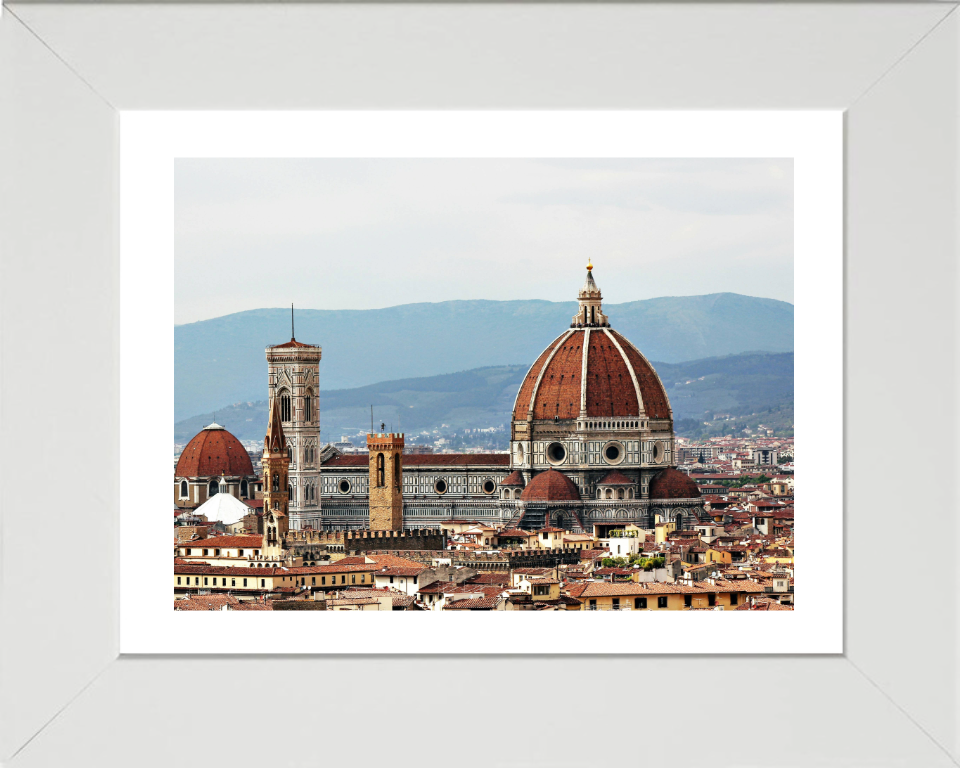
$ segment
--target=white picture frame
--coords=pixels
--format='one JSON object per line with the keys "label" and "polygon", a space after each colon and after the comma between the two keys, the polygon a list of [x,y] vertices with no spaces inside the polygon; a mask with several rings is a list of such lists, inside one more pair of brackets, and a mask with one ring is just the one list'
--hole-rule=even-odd
{"label": "white picture frame", "polygon": [[[20,3],[5,8],[0,21],[0,115],[11,128],[0,136],[5,182],[0,188],[0,230],[3,248],[2,449],[10,489],[26,482],[31,490],[3,497],[0,760],[16,765],[144,763],[277,760],[276,740],[226,737],[262,685],[265,699],[298,704],[298,719],[336,727],[336,757],[356,756],[346,745],[362,745],[365,761],[421,762],[417,749],[399,747],[416,719],[388,718],[371,741],[369,715],[350,717],[331,702],[395,701],[390,687],[401,680],[403,704],[422,714],[454,700],[447,689],[454,679],[481,713],[513,700],[511,686],[529,676],[543,703],[597,701],[581,683],[601,685],[605,732],[613,735],[603,757],[730,765],[954,765],[957,755],[955,571],[950,551],[917,562],[912,572],[887,577],[884,564],[920,515],[935,522],[938,541],[956,541],[955,501],[906,499],[885,483],[888,476],[910,482],[912,445],[943,459],[935,485],[952,489],[954,474],[952,427],[956,406],[957,17],[954,3],[748,6],[361,6],[76,6]],[[843,109],[846,113],[846,628],[843,654],[826,657],[714,657],[380,658],[118,658],[119,308],[117,185],[118,111],[138,109],[371,108],[671,109],[682,108]],[[507,761],[579,766],[598,762],[595,738],[567,738],[562,727],[533,751],[523,733],[508,729],[485,749],[463,751],[461,737],[440,729],[433,747],[456,750],[465,765]],[[729,731],[690,732],[690,702],[733,680],[738,694],[756,690],[771,722]],[[198,705],[205,728],[181,732],[192,716],[182,691],[197,673],[217,687],[215,706]],[[556,727],[556,706],[526,714],[533,730]],[[903,444],[901,465],[877,466],[876,451]],[[647,712],[637,692],[657,693],[656,712]],[[891,428],[909,407],[909,437]]]}

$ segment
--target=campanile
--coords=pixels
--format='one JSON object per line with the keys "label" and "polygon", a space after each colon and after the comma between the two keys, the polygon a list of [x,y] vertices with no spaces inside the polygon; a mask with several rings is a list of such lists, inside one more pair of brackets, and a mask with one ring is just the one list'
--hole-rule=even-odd
{"label": "campanile", "polygon": [[321,511],[319,485],[320,430],[318,413],[319,367],[322,351],[320,346],[299,342],[294,338],[293,311],[291,306],[291,340],[287,343],[266,347],[266,357],[268,365],[269,407],[271,414],[275,400],[278,406],[290,461],[289,472],[289,495],[290,529],[298,529],[310,524],[316,530],[321,530]]}

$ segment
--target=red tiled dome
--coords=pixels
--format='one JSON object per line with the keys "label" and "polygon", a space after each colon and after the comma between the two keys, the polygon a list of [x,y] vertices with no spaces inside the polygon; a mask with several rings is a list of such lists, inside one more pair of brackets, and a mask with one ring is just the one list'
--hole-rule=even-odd
{"label": "red tiled dome", "polygon": [[667,468],[655,476],[649,485],[649,498],[654,499],[700,498],[701,494],[697,483],[684,473],[672,468]]}
{"label": "red tiled dome", "polygon": [[630,479],[617,470],[612,470],[599,481],[598,485],[631,485],[635,484],[635,481]]}
{"label": "red tiled dome", "polygon": [[524,501],[580,501],[580,495],[576,484],[564,474],[553,469],[535,475],[519,497]]}
{"label": "red tiled dome", "polygon": [[502,486],[524,486],[524,481],[523,476],[519,470],[515,470],[506,477],[500,484]]}
{"label": "red tiled dome", "polygon": [[[531,410],[535,419],[577,419],[584,399],[587,417],[635,417],[642,414],[651,419],[672,418],[665,388],[651,365],[635,347],[620,334],[608,328],[574,328],[564,333],[545,350],[530,369],[520,388],[513,414],[513,419],[526,420]],[[584,390],[583,354],[587,350],[586,385]]]}
{"label": "red tiled dome", "polygon": [[176,477],[218,477],[222,474],[228,476],[250,476],[254,475],[251,461],[249,455],[235,436],[218,425],[211,425],[200,432],[187,444],[178,460],[175,473]]}

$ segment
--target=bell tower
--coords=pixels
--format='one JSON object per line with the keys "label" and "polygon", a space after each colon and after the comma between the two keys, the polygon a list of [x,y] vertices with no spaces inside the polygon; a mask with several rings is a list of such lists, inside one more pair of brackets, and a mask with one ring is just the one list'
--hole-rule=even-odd
{"label": "bell tower", "polygon": [[374,531],[403,531],[402,457],[404,446],[404,434],[382,433],[368,434],[367,443],[369,454],[369,528]]}
{"label": "bell tower", "polygon": [[291,305],[291,338],[289,342],[267,347],[269,400],[271,411],[274,403],[279,403],[280,420],[283,424],[287,450],[289,454],[289,496],[288,500],[290,527],[296,530],[308,525],[321,530],[321,508],[319,488],[321,443],[318,411],[319,399],[319,365],[322,355],[321,346],[296,341]]}
{"label": "bell tower", "polygon": [[289,527],[289,470],[290,460],[280,414],[280,402],[274,398],[271,409],[271,418],[265,438],[262,459],[263,481],[263,553],[265,557],[279,557],[283,546],[283,538]]}

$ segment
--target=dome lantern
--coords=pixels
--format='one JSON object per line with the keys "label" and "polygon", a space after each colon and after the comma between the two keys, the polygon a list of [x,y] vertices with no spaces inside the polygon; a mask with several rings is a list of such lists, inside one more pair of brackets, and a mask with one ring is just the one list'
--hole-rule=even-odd
{"label": "dome lantern", "polygon": [[585,282],[578,295],[579,307],[578,312],[572,319],[571,327],[580,328],[609,327],[608,319],[602,311],[602,297],[601,292],[592,275],[593,263],[588,260],[586,277]]}

